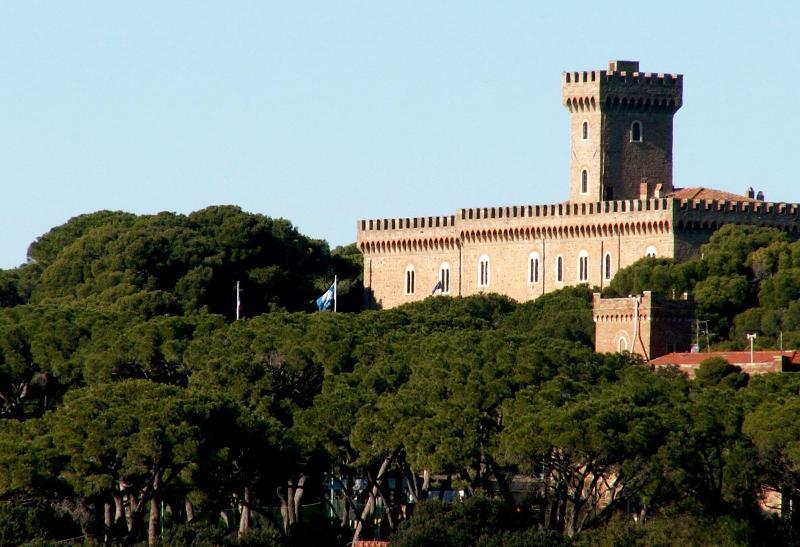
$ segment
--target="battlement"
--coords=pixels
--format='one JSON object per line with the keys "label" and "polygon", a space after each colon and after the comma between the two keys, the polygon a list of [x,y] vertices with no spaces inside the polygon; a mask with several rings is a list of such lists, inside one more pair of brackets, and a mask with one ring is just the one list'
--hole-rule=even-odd
{"label": "battlement", "polygon": [[526,218],[589,215],[623,212],[668,210],[672,200],[665,198],[653,198],[642,200],[624,200],[582,203],[575,203],[567,202],[558,204],[476,208],[461,209],[457,210],[457,218],[464,221],[509,218]]}
{"label": "battlement", "polygon": [[562,103],[573,112],[594,109],[599,105],[607,109],[628,107],[649,108],[666,108],[673,112],[680,108],[682,101],[683,75],[679,74],[639,72],[637,61],[610,61],[608,70],[578,71],[566,72],[562,73]]}
{"label": "battlement", "polygon": [[800,205],[795,203],[753,201],[745,200],[739,201],[717,200],[694,200],[684,199],[677,202],[679,211],[705,211],[739,213],[748,213],[772,215],[780,215],[797,216],[800,211]]}
{"label": "battlement", "polygon": [[359,231],[369,231],[413,229],[430,228],[439,228],[454,227],[456,218],[454,214],[449,216],[439,216],[419,217],[358,220],[358,227]]}

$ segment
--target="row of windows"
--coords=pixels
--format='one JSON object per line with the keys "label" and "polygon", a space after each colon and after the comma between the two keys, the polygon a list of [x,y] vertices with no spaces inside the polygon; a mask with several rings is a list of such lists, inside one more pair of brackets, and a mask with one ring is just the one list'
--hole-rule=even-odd
{"label": "row of windows", "polygon": [[[542,271],[540,256],[537,252],[532,252],[528,259],[528,274],[527,279],[529,284],[539,284]],[[439,292],[443,294],[450,294],[450,265],[446,262],[440,266],[440,272],[437,284],[433,287],[432,294]],[[487,255],[483,255],[479,258],[478,269],[478,286],[484,288],[489,286],[491,278],[490,260]],[[577,282],[587,282],[590,276],[589,263],[589,255],[587,251],[581,251],[578,256],[577,269]],[[408,265],[405,274],[405,291],[408,296],[416,294],[415,279],[415,269],[413,265]],[[602,269],[603,280],[610,280],[613,272],[612,255],[608,252],[603,256]],[[564,280],[564,261],[562,255],[557,255],[555,263],[555,281],[561,284]],[[646,257],[656,257],[656,250],[654,246],[648,246],[645,252]]]}
{"label": "row of windows", "polygon": [[[642,142],[642,125],[639,120],[632,122],[630,129],[630,142]],[[581,139],[585,141],[589,139],[589,123],[586,119],[582,123],[581,135]]]}
{"label": "row of windows", "polygon": [[[440,271],[439,278],[436,285],[432,288],[432,294],[439,292],[442,294],[450,294],[450,265],[446,262],[440,266]],[[415,269],[413,265],[409,265],[406,269],[405,276],[405,293],[408,295],[414,295],[416,292],[416,288]]]}

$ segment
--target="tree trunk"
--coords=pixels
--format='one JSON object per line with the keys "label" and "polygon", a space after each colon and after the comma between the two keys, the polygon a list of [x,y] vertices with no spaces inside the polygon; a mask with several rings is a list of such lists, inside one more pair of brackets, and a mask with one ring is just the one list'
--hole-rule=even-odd
{"label": "tree trunk", "polygon": [[279,486],[276,491],[280,504],[280,510],[283,524],[284,532],[288,534],[289,526],[289,511],[287,501],[281,493],[281,489]]}
{"label": "tree trunk", "polygon": [[126,517],[127,528],[129,533],[133,531],[134,523],[134,514],[136,513],[139,504],[133,494],[128,494],[127,498]]}
{"label": "tree trunk", "polygon": [[148,531],[148,545],[151,546],[155,545],[157,541],[158,523],[159,517],[160,477],[157,473],[153,481],[153,494],[150,501],[150,509]]}
{"label": "tree trunk", "polygon": [[121,494],[115,493],[113,497],[114,501],[115,508],[114,519],[114,524],[118,523],[122,519],[124,518],[124,510],[123,499]]}
{"label": "tree trunk", "polygon": [[110,545],[113,539],[113,511],[112,504],[108,503],[104,503],[104,545]]}
{"label": "tree trunk", "polygon": [[355,545],[358,540],[363,529],[363,522],[371,515],[374,510],[376,497],[379,493],[379,487],[394,455],[384,458],[369,494],[368,500],[363,510],[360,518],[355,527],[352,544]]}
{"label": "tree trunk", "polygon": [[220,511],[220,517],[223,521],[225,526],[226,531],[230,530],[230,520],[228,515],[226,511]]}
{"label": "tree trunk", "polygon": [[294,509],[294,495],[295,491],[294,486],[294,481],[290,479],[287,484],[287,494],[286,499],[288,520],[290,526],[296,522],[296,517]]}
{"label": "tree trunk", "polygon": [[240,538],[248,531],[250,523],[250,488],[245,486],[243,493],[243,501],[241,505],[241,513],[239,526],[238,537]]}
{"label": "tree trunk", "polygon": [[423,481],[420,493],[420,498],[423,500],[427,499],[430,486],[430,471],[427,469],[423,469]]}
{"label": "tree trunk", "polygon": [[194,518],[194,511],[192,502],[188,499],[186,499],[185,502],[186,521],[189,523],[193,522]]}
{"label": "tree trunk", "polygon": [[306,480],[306,475],[301,474],[298,480],[297,485],[295,492],[293,501],[294,507],[294,512],[295,522],[299,522],[300,518],[301,501],[303,497],[304,493],[304,487]]}

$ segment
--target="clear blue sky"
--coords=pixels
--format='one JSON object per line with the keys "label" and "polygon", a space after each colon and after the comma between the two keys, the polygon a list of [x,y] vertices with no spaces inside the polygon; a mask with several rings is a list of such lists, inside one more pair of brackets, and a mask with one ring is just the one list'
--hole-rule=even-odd
{"label": "clear blue sky", "polygon": [[640,60],[643,71],[684,73],[685,100],[675,122],[675,185],[706,185],[741,193],[748,185],[765,191],[768,200],[800,201],[797,167],[800,84],[800,10],[795,3],[668,2],[354,2],[43,2],[28,0],[0,4],[0,268],[24,263],[27,245],[44,232],[78,214],[104,209],[151,213],[165,210],[185,213],[214,204],[236,204],[248,211],[289,218],[303,233],[328,240],[332,246],[355,241],[356,219],[453,213],[459,207],[556,202],[566,199],[568,159],[567,112],[560,106],[560,75],[563,70],[602,69],[611,58]]}

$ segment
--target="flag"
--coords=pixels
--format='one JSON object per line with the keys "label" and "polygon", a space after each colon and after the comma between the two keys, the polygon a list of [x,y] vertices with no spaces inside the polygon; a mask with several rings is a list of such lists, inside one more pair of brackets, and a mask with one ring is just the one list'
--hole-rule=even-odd
{"label": "flag", "polygon": [[440,279],[434,287],[431,294],[435,294],[437,290],[439,290],[443,291],[443,284],[441,280]]}
{"label": "flag", "polygon": [[316,303],[319,311],[323,310],[328,309],[335,305],[336,294],[336,282],[334,282],[325,293],[323,293],[320,297],[316,299]]}

